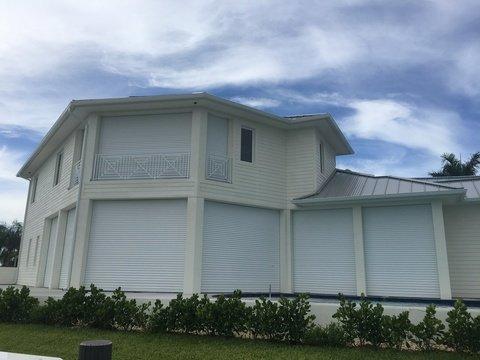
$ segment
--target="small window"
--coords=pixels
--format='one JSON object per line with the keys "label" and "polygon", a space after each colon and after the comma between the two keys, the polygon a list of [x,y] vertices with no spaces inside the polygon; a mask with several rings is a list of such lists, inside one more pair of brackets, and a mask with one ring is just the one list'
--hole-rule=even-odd
{"label": "small window", "polygon": [[252,163],[253,161],[253,130],[248,128],[243,128],[242,126],[241,131],[241,161],[249,162]]}
{"label": "small window", "polygon": [[57,155],[55,167],[54,180],[54,186],[58,184],[60,182],[62,169],[63,156],[63,152],[61,152],[57,154]]}
{"label": "small window", "polygon": [[27,251],[26,264],[27,268],[29,266],[30,262],[31,255],[31,251],[32,239],[29,239]]}
{"label": "small window", "polygon": [[32,181],[31,190],[31,200],[32,204],[34,202],[36,198],[37,186],[38,180],[38,176],[34,176],[36,177],[33,177],[31,181]]}
{"label": "small window", "polygon": [[323,145],[321,142],[319,145],[319,162],[320,172],[323,173],[324,171],[325,166],[324,161],[324,150]]}
{"label": "small window", "polygon": [[35,266],[37,261],[38,250],[40,238],[40,236],[37,236],[36,239],[35,244],[34,251],[33,266]]}

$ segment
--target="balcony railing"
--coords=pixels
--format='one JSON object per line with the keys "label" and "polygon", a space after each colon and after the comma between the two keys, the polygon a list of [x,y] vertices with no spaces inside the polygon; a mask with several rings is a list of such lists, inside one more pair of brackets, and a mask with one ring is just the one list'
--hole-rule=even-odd
{"label": "balcony railing", "polygon": [[73,166],[72,172],[71,179],[70,187],[73,187],[79,184],[81,168],[81,160],[78,160]]}
{"label": "balcony railing", "polygon": [[190,170],[190,153],[166,153],[162,154],[128,155],[110,155],[96,154],[93,175],[93,180],[121,180],[146,179],[189,178]]}
{"label": "balcony railing", "polygon": [[206,179],[224,182],[231,182],[231,159],[227,157],[219,156],[209,154],[211,155],[207,155],[206,168]]}

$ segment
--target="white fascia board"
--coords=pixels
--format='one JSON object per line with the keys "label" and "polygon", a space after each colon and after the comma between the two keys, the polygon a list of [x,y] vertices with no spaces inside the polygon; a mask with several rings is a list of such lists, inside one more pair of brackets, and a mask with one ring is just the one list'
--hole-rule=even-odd
{"label": "white fascia board", "polygon": [[398,194],[384,195],[355,196],[341,197],[317,198],[293,199],[292,203],[299,206],[312,206],[332,204],[356,204],[368,202],[388,202],[394,200],[405,200],[405,201],[422,199],[423,200],[444,198],[445,199],[450,199],[459,201],[463,200],[466,193],[466,189],[451,189],[453,190],[435,191],[419,193]]}

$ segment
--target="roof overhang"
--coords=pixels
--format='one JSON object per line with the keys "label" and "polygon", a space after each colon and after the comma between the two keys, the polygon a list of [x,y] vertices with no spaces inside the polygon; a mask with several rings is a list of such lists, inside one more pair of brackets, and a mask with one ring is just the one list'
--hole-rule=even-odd
{"label": "roof overhang", "polygon": [[353,150],[349,143],[332,117],[328,114],[305,117],[287,118],[275,115],[202,92],[190,94],[146,96],[119,98],[76,100],[71,101],[51,128],[44,137],[36,149],[17,173],[18,177],[29,179],[41,165],[72,131],[79,127],[89,114],[104,114],[117,112],[140,111],[149,111],[159,109],[170,109],[204,107],[222,113],[262,122],[274,126],[286,129],[291,129],[305,127],[317,127],[327,135],[338,155],[353,154]]}
{"label": "roof overhang", "polygon": [[292,200],[292,203],[298,206],[304,207],[330,205],[346,205],[370,203],[386,203],[394,201],[419,201],[442,200],[446,202],[456,202],[464,200],[466,192],[466,189],[453,189],[451,190],[434,191],[426,192],[410,193],[406,194],[402,193],[398,194],[380,195],[356,196],[334,197],[310,197]]}

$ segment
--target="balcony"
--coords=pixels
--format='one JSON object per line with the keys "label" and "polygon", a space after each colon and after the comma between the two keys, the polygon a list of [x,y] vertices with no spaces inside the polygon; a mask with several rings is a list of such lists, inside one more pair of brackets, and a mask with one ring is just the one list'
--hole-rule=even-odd
{"label": "balcony", "polygon": [[97,154],[95,158],[93,174],[93,180],[123,180],[146,179],[168,179],[189,178],[190,172],[190,153],[165,153],[163,154],[127,155],[111,155]]}
{"label": "balcony", "polygon": [[227,157],[220,156],[214,155],[207,155],[206,168],[206,178],[210,180],[231,183],[231,159]]}
{"label": "balcony", "polygon": [[73,187],[79,184],[81,167],[81,160],[78,160],[73,166],[71,178],[70,187]]}

